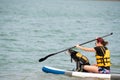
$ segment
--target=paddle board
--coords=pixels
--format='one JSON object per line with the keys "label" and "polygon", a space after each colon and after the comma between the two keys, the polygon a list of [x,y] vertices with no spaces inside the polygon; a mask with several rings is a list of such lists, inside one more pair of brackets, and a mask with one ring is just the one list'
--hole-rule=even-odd
{"label": "paddle board", "polygon": [[120,74],[106,74],[92,73],[82,72],[70,71],[62,69],[60,69],[52,67],[47,66],[43,66],[42,69],[43,72],[55,74],[59,74],[63,75],[76,77],[87,78],[97,78],[111,80],[120,80]]}

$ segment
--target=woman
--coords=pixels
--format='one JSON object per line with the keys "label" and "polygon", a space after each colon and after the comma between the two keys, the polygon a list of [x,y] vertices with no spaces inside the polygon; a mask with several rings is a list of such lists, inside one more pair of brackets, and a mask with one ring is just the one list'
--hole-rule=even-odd
{"label": "woman", "polygon": [[80,48],[82,50],[90,52],[95,52],[96,53],[95,57],[96,55],[96,60],[97,64],[95,65],[85,65],[84,64],[83,69],[89,72],[98,73],[109,74],[110,72],[110,65],[111,67],[110,58],[110,53],[106,46],[108,43],[107,41],[103,41],[105,40],[100,37],[96,39],[96,44],[95,42],[96,47],[92,48],[88,48],[80,46],[81,45],[76,45],[76,48]]}

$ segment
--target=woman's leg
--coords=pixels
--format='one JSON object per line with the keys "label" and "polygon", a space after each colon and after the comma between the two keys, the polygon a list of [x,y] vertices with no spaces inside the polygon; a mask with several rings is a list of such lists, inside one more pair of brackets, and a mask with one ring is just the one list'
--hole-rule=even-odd
{"label": "woman's leg", "polygon": [[98,67],[96,66],[88,65],[84,65],[84,69],[89,72],[98,73]]}

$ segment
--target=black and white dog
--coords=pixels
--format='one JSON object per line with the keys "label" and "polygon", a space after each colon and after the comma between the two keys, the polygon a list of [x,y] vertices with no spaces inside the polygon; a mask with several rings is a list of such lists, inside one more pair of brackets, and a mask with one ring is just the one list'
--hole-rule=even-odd
{"label": "black and white dog", "polygon": [[75,71],[82,72],[88,72],[82,68],[84,67],[82,66],[86,65],[90,65],[89,61],[87,57],[81,54],[81,53],[71,49],[67,50],[67,53],[69,53],[71,57],[71,63],[73,59],[76,63],[76,67]]}

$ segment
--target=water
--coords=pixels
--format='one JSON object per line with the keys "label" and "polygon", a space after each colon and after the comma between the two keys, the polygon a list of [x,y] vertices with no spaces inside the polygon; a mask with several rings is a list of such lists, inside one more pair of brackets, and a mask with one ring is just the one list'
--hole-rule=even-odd
{"label": "water", "polygon": [[[115,34],[104,39],[110,42],[109,43],[108,47],[111,51],[112,66],[111,68],[113,73],[119,73],[120,71],[120,60],[119,62],[120,54],[120,47],[119,49],[120,41],[120,6],[120,2],[118,1],[91,1],[69,0],[0,0],[0,80],[74,80],[76,79],[64,76],[56,76],[52,74],[46,74],[41,71],[42,66],[46,65],[70,70],[74,67],[74,63],[70,63],[70,58],[68,55],[64,54],[64,52],[49,58],[43,62],[41,63],[38,62],[39,59],[47,55],[67,48],[76,45],[76,44],[85,42],[90,40],[93,39],[98,36],[102,36],[108,34],[112,32]],[[95,62],[94,54],[91,53],[81,52],[88,57],[91,63]],[[89,47],[93,47],[94,46],[94,42],[87,44],[83,46]]]}

